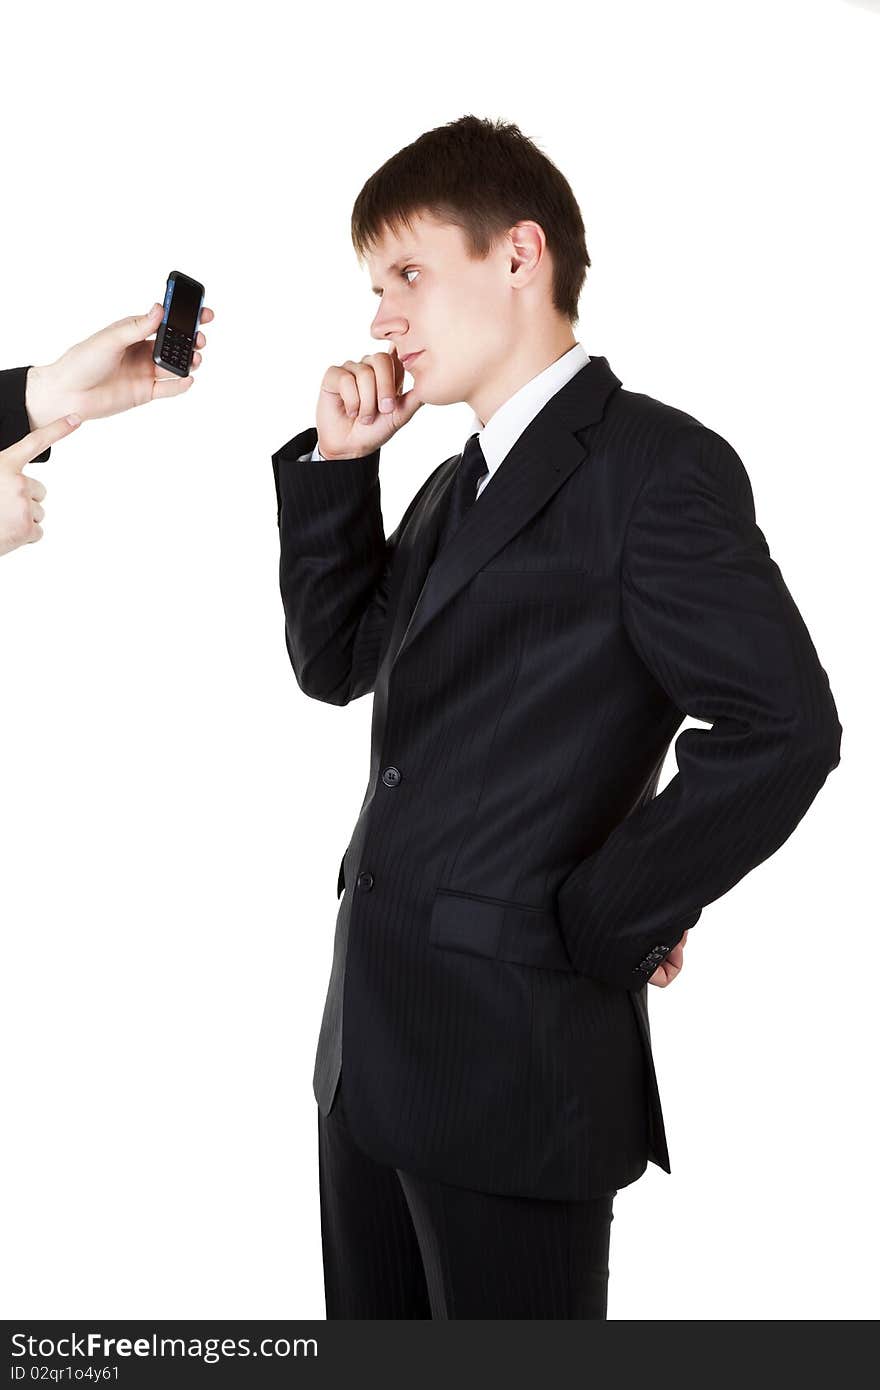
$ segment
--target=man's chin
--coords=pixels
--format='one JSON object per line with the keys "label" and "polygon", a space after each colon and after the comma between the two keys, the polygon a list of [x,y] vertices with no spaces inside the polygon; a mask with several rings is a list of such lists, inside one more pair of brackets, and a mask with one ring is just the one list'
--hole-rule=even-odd
{"label": "man's chin", "polygon": [[418,388],[419,399],[425,404],[437,406],[442,406],[462,403],[466,398],[466,394],[462,389],[452,385],[445,386],[436,384],[424,379],[420,374],[414,381]]}

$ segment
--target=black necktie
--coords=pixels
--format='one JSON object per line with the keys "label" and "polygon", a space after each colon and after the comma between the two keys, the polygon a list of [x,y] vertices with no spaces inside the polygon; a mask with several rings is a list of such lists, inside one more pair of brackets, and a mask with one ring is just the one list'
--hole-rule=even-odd
{"label": "black necktie", "polygon": [[489,472],[488,468],[480,446],[478,434],[474,433],[467,441],[450,489],[449,503],[435,553],[435,558],[447,543],[459,525],[464,514],[476,499],[476,491],[479,480]]}

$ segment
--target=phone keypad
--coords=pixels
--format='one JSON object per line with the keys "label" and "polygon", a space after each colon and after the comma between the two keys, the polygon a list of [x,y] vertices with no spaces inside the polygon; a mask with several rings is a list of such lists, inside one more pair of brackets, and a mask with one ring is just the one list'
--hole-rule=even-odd
{"label": "phone keypad", "polygon": [[188,370],[190,365],[193,342],[192,338],[166,327],[161,356],[163,361],[180,370]]}

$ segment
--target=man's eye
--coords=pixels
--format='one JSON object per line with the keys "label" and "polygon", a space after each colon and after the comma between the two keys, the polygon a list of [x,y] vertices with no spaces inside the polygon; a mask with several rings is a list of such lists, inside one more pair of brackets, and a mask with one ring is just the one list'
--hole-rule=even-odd
{"label": "man's eye", "polygon": [[[404,278],[410,275],[419,275],[420,271],[413,267],[405,267],[400,273]],[[380,290],[376,292],[380,299],[382,298],[384,291]],[[408,280],[407,283],[411,284],[413,282]]]}

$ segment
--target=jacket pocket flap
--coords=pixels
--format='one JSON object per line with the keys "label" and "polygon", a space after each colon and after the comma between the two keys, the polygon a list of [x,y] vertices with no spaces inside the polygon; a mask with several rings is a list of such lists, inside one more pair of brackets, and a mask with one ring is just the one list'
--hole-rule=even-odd
{"label": "jacket pocket flap", "polygon": [[573,967],[563,942],[558,921],[553,913],[527,905],[439,888],[435,894],[429,930],[429,942],[436,947],[494,959],[510,961],[530,966],[573,972]]}

